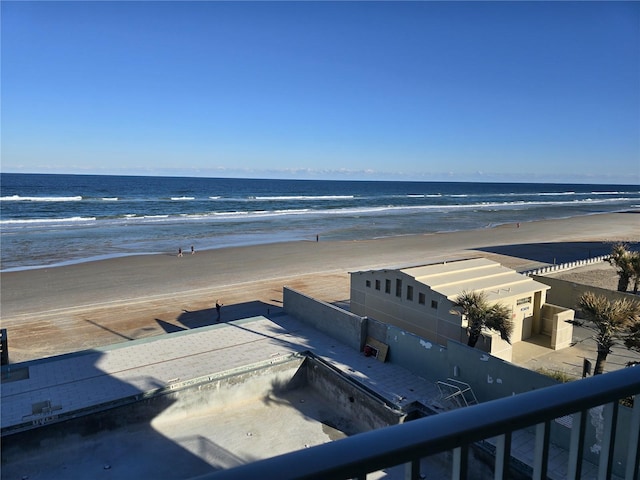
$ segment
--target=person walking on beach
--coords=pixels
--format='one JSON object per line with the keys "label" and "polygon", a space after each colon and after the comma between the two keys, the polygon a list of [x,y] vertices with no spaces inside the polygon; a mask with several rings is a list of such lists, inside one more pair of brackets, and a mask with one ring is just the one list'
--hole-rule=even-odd
{"label": "person walking on beach", "polygon": [[191,245],[191,254],[193,255],[195,254],[195,250],[193,245]]}
{"label": "person walking on beach", "polygon": [[181,247],[178,250],[178,257],[182,257],[183,255]]}
{"label": "person walking on beach", "polygon": [[219,322],[221,318],[221,308],[223,304],[218,301],[220,300],[216,300],[215,308],[216,308],[217,313],[217,317],[216,322]]}

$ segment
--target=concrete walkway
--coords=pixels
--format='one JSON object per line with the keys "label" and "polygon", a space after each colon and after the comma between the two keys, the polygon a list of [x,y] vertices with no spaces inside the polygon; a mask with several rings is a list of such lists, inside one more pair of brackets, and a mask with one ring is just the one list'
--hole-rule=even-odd
{"label": "concrete walkway", "polygon": [[[555,351],[547,347],[550,337],[542,335],[535,336],[525,341],[514,343],[512,353],[512,363],[534,371],[542,370],[564,374],[573,379],[582,378],[583,363],[586,358],[591,364],[591,375],[595,367],[597,352],[597,346],[592,337],[594,332],[584,327],[574,326],[573,331],[573,342],[571,346],[564,349]],[[626,367],[628,362],[640,362],[640,352],[634,352],[629,350],[622,345],[615,346],[608,356],[604,372],[617,370]]]}

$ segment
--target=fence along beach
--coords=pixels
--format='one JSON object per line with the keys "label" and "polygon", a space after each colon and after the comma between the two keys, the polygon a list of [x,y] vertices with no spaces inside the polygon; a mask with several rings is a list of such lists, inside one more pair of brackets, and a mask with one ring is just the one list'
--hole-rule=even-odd
{"label": "fence along beach", "polygon": [[528,269],[544,264],[599,255],[615,241],[636,242],[640,240],[640,218],[637,212],[625,212],[521,223],[466,231],[342,241],[298,241],[214,249],[178,258],[175,253],[121,257],[52,268],[3,272],[0,286],[2,298],[2,328],[7,328],[11,362],[28,360],[211,324],[215,321],[215,302],[217,298],[224,304],[225,316],[266,314],[268,308],[281,308],[282,286],[286,285],[327,301],[343,301],[349,298],[349,271],[409,265],[482,255],[488,256],[511,268]]}

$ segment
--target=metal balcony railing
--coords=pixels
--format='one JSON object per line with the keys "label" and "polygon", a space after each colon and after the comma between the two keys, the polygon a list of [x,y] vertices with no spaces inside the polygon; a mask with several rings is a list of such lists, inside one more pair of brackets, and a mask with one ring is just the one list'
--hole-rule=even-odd
{"label": "metal balcony railing", "polygon": [[[571,440],[568,454],[567,479],[581,478],[585,428],[589,409],[604,405],[604,424],[598,478],[609,480],[612,476],[613,452],[616,441],[626,445],[627,454],[624,464],[624,480],[638,480],[640,452],[640,365],[584,379],[471,406],[360,434],[325,444],[201,476],[198,480],[216,480],[253,478],[268,479],[365,479],[368,473],[405,464],[405,479],[421,479],[420,459],[453,450],[452,479],[466,479],[468,475],[468,449],[476,442],[498,436],[495,458],[494,479],[509,479],[510,446],[512,433],[523,428],[535,427],[534,465],[532,479],[546,479],[549,454],[549,435],[551,422],[556,418],[572,415]],[[617,438],[616,429],[619,400],[635,395],[629,438]]]}

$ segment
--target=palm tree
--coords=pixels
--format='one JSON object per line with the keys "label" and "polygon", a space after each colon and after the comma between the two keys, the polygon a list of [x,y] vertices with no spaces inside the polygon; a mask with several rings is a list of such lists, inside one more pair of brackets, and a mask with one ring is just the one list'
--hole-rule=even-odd
{"label": "palm tree", "polygon": [[629,329],[629,335],[625,338],[624,342],[626,347],[630,350],[637,351],[635,352],[640,352],[640,322],[635,322]]}
{"label": "palm tree", "polygon": [[596,333],[593,337],[597,344],[597,358],[594,370],[594,375],[603,373],[607,357],[613,346],[618,344],[620,340],[624,340],[632,336],[632,328],[636,328],[640,322],[640,304],[626,299],[610,300],[603,296],[596,295],[592,292],[587,292],[579,299],[579,305],[583,314],[589,323],[585,324],[579,320],[572,323],[587,327]]}
{"label": "palm tree", "polygon": [[637,252],[630,252],[628,249],[626,244],[618,243],[613,246],[612,251],[607,261],[612,265],[616,267],[619,278],[617,290],[623,292],[627,291],[630,281],[634,274],[633,263],[633,258],[635,254],[637,257]]}
{"label": "palm tree", "polygon": [[513,331],[513,323],[511,322],[509,309],[505,306],[501,304],[497,304],[489,305],[484,292],[462,292],[454,302],[454,307],[459,308],[461,314],[468,320],[468,333],[469,335],[468,346],[475,347],[483,328],[488,328],[499,332],[503,340],[511,343],[510,337]]}
{"label": "palm tree", "polygon": [[637,295],[640,284],[640,252],[632,252],[631,257],[630,264],[632,272],[633,288],[633,293]]}

